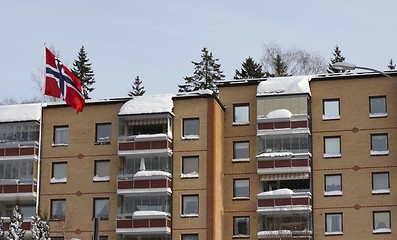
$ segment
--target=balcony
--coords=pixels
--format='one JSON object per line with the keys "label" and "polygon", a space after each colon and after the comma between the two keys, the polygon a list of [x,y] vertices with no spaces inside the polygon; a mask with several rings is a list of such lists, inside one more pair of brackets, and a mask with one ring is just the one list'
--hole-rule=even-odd
{"label": "balcony", "polygon": [[17,198],[20,200],[34,200],[36,196],[37,190],[37,184],[34,182],[21,182],[18,180],[14,179],[6,180],[8,179],[3,179],[1,180],[0,181],[0,201],[12,201],[16,199]]}
{"label": "balcony", "polygon": [[121,214],[117,216],[116,232],[117,234],[132,235],[137,235],[160,234],[171,234],[171,221],[170,216],[168,213],[157,211],[137,211],[132,214]]}
{"label": "balcony", "polygon": [[260,214],[280,214],[284,212],[312,212],[312,201],[310,192],[294,192],[289,189],[280,189],[278,190],[259,193],[257,196],[258,206],[257,211]]}
{"label": "balcony", "polygon": [[258,133],[265,133],[271,131],[277,131],[297,129],[308,129],[310,124],[309,121],[309,116],[305,114],[291,114],[288,110],[284,109],[280,109],[272,112],[265,116],[258,116],[257,121],[257,129]]}
{"label": "balcony", "polygon": [[0,143],[0,159],[5,158],[3,159],[16,158],[24,158],[24,159],[28,158],[32,158],[38,155],[39,148],[38,146],[38,142],[8,142],[4,143]]}
{"label": "balcony", "polygon": [[258,174],[269,174],[290,173],[311,173],[311,153],[303,153],[281,152],[271,152],[269,153],[264,153],[257,155],[257,170]]}
{"label": "balcony", "polygon": [[148,192],[167,192],[171,193],[171,187],[172,183],[171,178],[171,174],[167,172],[159,171],[140,171],[133,175],[123,175],[119,176],[117,184],[117,194],[126,194]]}
{"label": "balcony", "polygon": [[[23,218],[22,229],[26,231],[30,231],[32,218]],[[10,217],[1,217],[1,219],[3,222],[3,229],[5,230],[7,229],[8,231],[10,224]],[[25,233],[26,235],[26,232]]]}
{"label": "balcony", "polygon": [[129,156],[145,154],[151,154],[166,153],[171,154],[172,150],[172,140],[165,134],[142,134],[144,135],[139,135],[123,137],[119,137],[119,148],[118,152],[119,156],[125,156],[123,157]]}

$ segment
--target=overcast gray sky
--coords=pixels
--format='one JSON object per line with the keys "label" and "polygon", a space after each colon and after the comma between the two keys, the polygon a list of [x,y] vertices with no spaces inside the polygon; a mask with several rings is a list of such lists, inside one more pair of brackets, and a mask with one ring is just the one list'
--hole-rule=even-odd
{"label": "overcast gray sky", "polygon": [[336,0],[332,1],[312,0],[279,0],[275,1],[257,0],[202,0],[198,1],[176,0],[143,0],[139,1],[127,0],[71,0],[65,1],[43,0],[0,0],[0,99],[13,98],[20,100],[29,99],[39,94],[32,79],[32,74],[38,74],[43,63],[44,43],[54,46],[60,53],[60,59],[71,69],[80,48],[84,45],[95,74],[95,90],[89,95],[93,98],[105,98],[126,96],[131,87],[134,77],[139,75],[148,94],[175,93],[178,89],[177,85],[183,83],[183,77],[192,75],[193,71],[192,61],[199,61],[202,47],[207,47],[219,61],[227,79],[233,79],[235,69],[240,69],[245,58],[251,56],[259,63],[263,50],[263,45],[272,41],[277,43],[285,49],[296,47],[321,56],[328,62],[336,45],[340,47],[347,62],[369,67],[385,70],[390,59],[397,61],[397,0]]}

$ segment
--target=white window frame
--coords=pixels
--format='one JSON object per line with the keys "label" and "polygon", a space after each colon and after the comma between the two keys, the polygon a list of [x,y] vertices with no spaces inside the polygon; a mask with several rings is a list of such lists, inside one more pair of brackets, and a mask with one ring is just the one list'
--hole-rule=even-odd
{"label": "white window frame", "polygon": [[[341,157],[341,137],[339,136],[325,136],[324,139],[324,158],[330,158]],[[334,146],[337,149],[333,149]]]}
{"label": "white window frame", "polygon": [[[390,192],[390,177],[389,172],[375,172],[373,173],[372,174],[372,194],[389,194]],[[386,179],[383,179],[385,178],[386,176]]]}
{"label": "white window frame", "polygon": [[[371,150],[370,152],[371,156],[378,156],[387,155],[389,154],[388,143],[388,134],[371,134]],[[378,141],[383,141],[381,142],[377,142],[382,144],[382,149],[379,148],[374,145],[375,140]],[[383,146],[384,145],[386,146]]]}
{"label": "white window frame", "polygon": [[[374,234],[383,233],[391,233],[391,212],[389,211],[374,211],[373,214],[373,232]],[[383,221],[379,221],[382,220],[383,218]]]}
{"label": "white window frame", "polygon": [[323,102],[323,120],[339,120],[340,118],[340,100],[338,99],[324,99]]}
{"label": "white window frame", "polygon": [[[199,195],[193,194],[195,195],[182,195],[182,209],[181,216],[184,217],[198,217],[199,215]],[[192,206],[188,206],[191,204],[195,205],[196,211],[192,212],[187,212],[187,208]]]}
{"label": "white window frame", "polygon": [[[369,105],[370,103],[369,110],[370,111],[369,116],[370,118],[374,118],[387,117],[387,105],[386,96],[373,96],[369,97]],[[380,111],[374,108],[378,108],[380,106],[385,110],[381,111]]]}
{"label": "white window frame", "polygon": [[[324,176],[324,196],[342,196],[342,175],[340,174],[330,174]],[[339,186],[339,189],[335,190],[333,189],[329,189],[330,185],[331,187],[332,185]],[[333,184],[334,183],[336,184]]]}
{"label": "white window frame", "polygon": [[233,107],[233,125],[248,125],[250,121],[249,106],[249,104],[248,103],[244,103],[242,104],[234,104]]}
{"label": "white window frame", "polygon": [[[341,213],[326,213],[325,216],[325,235],[342,235],[343,233],[343,214]],[[338,224],[337,229],[333,229],[333,227]],[[337,221],[334,226],[333,220],[334,221],[335,221],[336,219]]]}

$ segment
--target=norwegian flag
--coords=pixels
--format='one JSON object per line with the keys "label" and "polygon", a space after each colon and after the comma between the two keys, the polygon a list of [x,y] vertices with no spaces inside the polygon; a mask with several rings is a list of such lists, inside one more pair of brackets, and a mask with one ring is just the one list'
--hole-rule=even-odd
{"label": "norwegian flag", "polygon": [[58,98],[62,98],[67,104],[76,109],[77,112],[81,112],[83,109],[85,104],[85,100],[82,91],[80,80],[58,59],[55,56],[47,47],[46,50],[46,59],[45,82],[45,95],[52,96]]}

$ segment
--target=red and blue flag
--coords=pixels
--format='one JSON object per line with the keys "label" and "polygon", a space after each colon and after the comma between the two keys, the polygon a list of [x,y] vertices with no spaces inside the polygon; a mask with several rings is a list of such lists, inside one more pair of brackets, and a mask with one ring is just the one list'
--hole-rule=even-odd
{"label": "red and blue flag", "polygon": [[45,95],[52,96],[57,98],[61,98],[70,106],[76,109],[77,112],[81,112],[84,108],[85,102],[80,81],[60,60],[56,58],[54,54],[46,47],[46,54],[45,83]]}

